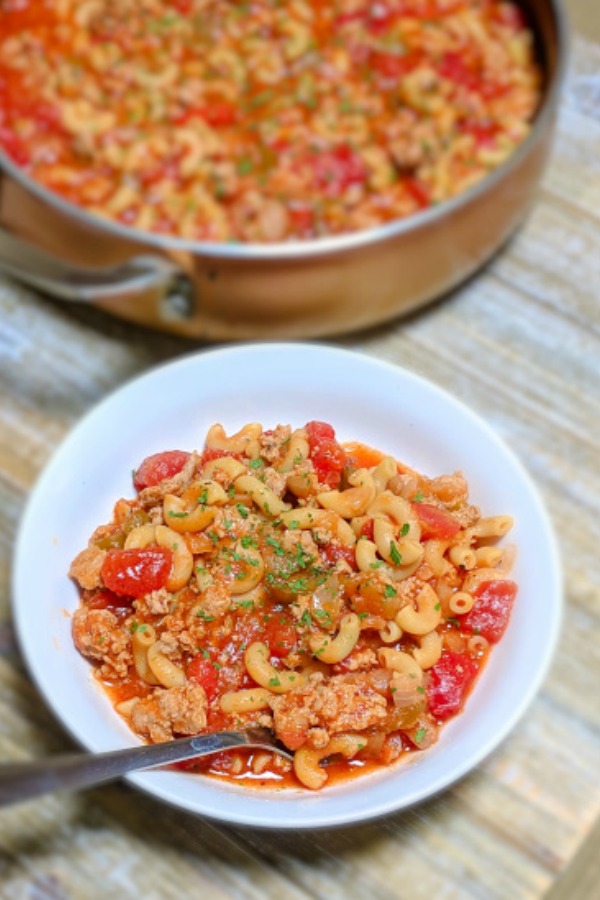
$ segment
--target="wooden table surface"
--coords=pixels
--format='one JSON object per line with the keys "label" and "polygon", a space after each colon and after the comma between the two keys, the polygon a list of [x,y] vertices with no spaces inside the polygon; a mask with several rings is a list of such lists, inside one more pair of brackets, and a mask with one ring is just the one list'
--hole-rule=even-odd
{"label": "wooden table surface", "polygon": [[[543,494],[563,547],[567,606],[559,649],[545,686],[522,722],[494,755],[458,785],[417,808],[365,826],[313,834],[278,835],[216,825],[168,808],[120,783],[76,796],[52,796],[0,812],[0,897],[15,900],[62,900],[66,898],[276,898],[282,900],[317,898],[561,898],[588,900],[600,897],[600,573],[598,562],[600,491],[600,15],[596,0],[571,0],[577,35],[552,160],[527,223],[494,263],[451,297],[409,319],[334,342],[405,365],[451,390],[478,411],[514,447]],[[93,404],[132,375],[190,349],[192,344],[133,327],[96,312],[47,300],[0,279],[0,542],[0,759],[24,759],[73,748],[27,678],[11,626],[9,583],[13,542],[27,494],[56,445]]]}

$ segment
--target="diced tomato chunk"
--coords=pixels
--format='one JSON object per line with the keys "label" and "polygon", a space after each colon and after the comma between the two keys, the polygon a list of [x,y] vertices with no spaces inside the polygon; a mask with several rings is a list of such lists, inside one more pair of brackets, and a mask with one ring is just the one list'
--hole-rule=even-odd
{"label": "diced tomato chunk", "polygon": [[225,101],[211,101],[205,106],[201,112],[201,116],[209,125],[217,127],[230,125],[234,123],[236,119],[236,110],[233,104]]}
{"label": "diced tomato chunk", "polygon": [[271,655],[280,658],[285,657],[294,650],[297,644],[298,636],[290,615],[283,612],[274,612],[265,624],[263,635],[264,642],[268,645]]}
{"label": "diced tomato chunk", "polygon": [[356,557],[354,547],[345,547],[339,544],[330,543],[321,548],[322,555],[327,563],[333,566],[341,559],[345,560],[353,570],[357,569]]}
{"label": "diced tomato chunk", "polygon": [[333,427],[327,423],[316,421],[311,421],[305,425],[308,437],[310,457],[320,482],[335,488],[339,486],[343,469],[346,463],[346,456],[343,450],[335,438],[335,433]]}
{"label": "diced tomato chunk", "polygon": [[413,70],[419,65],[422,60],[422,54],[415,52],[401,55],[376,51],[371,54],[371,66],[378,74],[387,79],[399,79]]}
{"label": "diced tomato chunk", "polygon": [[521,31],[527,27],[527,23],[525,15],[521,8],[514,3],[504,2],[505,3],[495,4],[491,13],[491,19],[516,31]]}
{"label": "diced tomato chunk", "polygon": [[365,521],[360,530],[360,537],[365,537],[372,542],[374,538],[374,519],[370,518]]}
{"label": "diced tomato chunk", "polygon": [[456,53],[445,53],[439,66],[438,71],[441,76],[453,82],[470,90],[477,90],[480,80],[478,73],[468,66],[460,55]]}
{"label": "diced tomato chunk", "polygon": [[494,580],[481,583],[475,593],[476,602],[471,611],[461,618],[461,624],[463,629],[479,634],[491,643],[498,642],[506,630],[518,589],[517,583],[509,580]]}
{"label": "diced tomato chunk", "polygon": [[218,677],[217,672],[211,660],[199,654],[189,662],[186,668],[186,674],[188,679],[202,686],[209,702],[216,696],[218,689]]}
{"label": "diced tomato chunk", "polygon": [[349,10],[339,15],[335,20],[334,27],[337,28],[350,22],[363,21],[368,29],[375,33],[388,30],[396,19],[404,16],[408,17],[428,20],[441,18],[464,8],[468,0],[394,0],[387,2],[364,4],[362,9]]}
{"label": "diced tomato chunk", "polygon": [[180,472],[190,457],[189,452],[175,450],[157,453],[145,458],[134,474],[134,485],[138,491],[158,484],[165,479],[172,477]]}
{"label": "diced tomato chunk", "polygon": [[429,189],[425,183],[417,178],[412,177],[410,178],[405,178],[403,182],[405,188],[412,197],[418,204],[420,208],[425,208],[431,204],[431,195]]}
{"label": "diced tomato chunk", "polygon": [[332,197],[338,197],[346,191],[351,185],[364,183],[367,176],[366,168],[357,153],[347,145],[342,145],[332,150],[325,151],[311,158],[316,184],[325,195]]}
{"label": "diced tomato chunk", "polygon": [[235,106],[230,102],[222,101],[213,101],[208,104],[204,110],[203,117],[208,124],[217,127],[231,125],[235,122],[237,117]]}
{"label": "diced tomato chunk", "polygon": [[164,587],[170,574],[172,563],[172,552],[169,548],[154,547],[142,549],[117,549],[108,551],[101,568],[101,577],[106,587],[116,594],[129,597],[137,598]]}
{"label": "diced tomato chunk", "polygon": [[207,463],[220,458],[232,456],[237,459],[240,459],[240,454],[230,452],[217,449],[207,448],[202,453],[200,464],[203,468]]}
{"label": "diced tomato chunk", "polygon": [[305,429],[308,435],[309,443],[312,449],[313,444],[317,442],[330,441],[335,440],[335,432],[332,425],[321,421],[313,420],[306,424]]}
{"label": "diced tomato chunk", "polygon": [[439,19],[454,13],[459,10],[464,8],[466,4],[465,0],[404,0],[403,5],[406,13],[426,20]]}
{"label": "diced tomato chunk", "polygon": [[336,19],[334,24],[336,29],[350,22],[361,21],[366,18],[367,12],[364,10],[352,10],[340,14]]}
{"label": "diced tomato chunk", "polygon": [[511,87],[510,82],[504,83],[497,81],[483,81],[479,88],[479,92],[484,100],[493,100],[503,96],[510,91]]}
{"label": "diced tomato chunk", "polygon": [[466,120],[460,124],[460,129],[462,133],[472,135],[478,147],[486,147],[492,145],[496,136],[500,130],[500,126],[496,122],[489,120]]}
{"label": "diced tomato chunk", "polygon": [[429,670],[429,679],[427,689],[427,696],[430,712],[436,718],[442,720],[448,718],[461,710],[470,688],[478,672],[478,666],[471,656],[466,653],[459,653],[451,651],[445,651],[439,661]]}
{"label": "diced tomato chunk", "polygon": [[422,531],[422,539],[451,539],[457,534],[460,529],[460,525],[457,521],[450,513],[445,510],[430,504],[419,502],[413,502],[412,508],[418,518]]}
{"label": "diced tomato chunk", "polygon": [[293,233],[296,235],[303,235],[312,231],[314,224],[314,213],[312,209],[307,207],[296,207],[287,209],[291,220]]}
{"label": "diced tomato chunk", "polygon": [[116,612],[125,608],[129,608],[130,603],[132,598],[125,598],[109,590],[100,590],[91,597],[87,602],[88,609],[106,609],[112,612]]}
{"label": "diced tomato chunk", "polygon": [[4,127],[0,127],[0,145],[5,152],[19,165],[26,165],[29,161],[29,152],[24,142],[8,128]]}

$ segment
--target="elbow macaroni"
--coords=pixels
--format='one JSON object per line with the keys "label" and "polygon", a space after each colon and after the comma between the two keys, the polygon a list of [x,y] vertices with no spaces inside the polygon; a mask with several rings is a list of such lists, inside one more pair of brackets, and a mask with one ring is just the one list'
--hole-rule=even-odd
{"label": "elbow macaroni", "polygon": [[269,646],[261,642],[253,642],[245,652],[244,659],[247,672],[257,684],[275,694],[286,693],[300,686],[304,680],[304,674],[277,669],[269,662],[270,656]]}
{"label": "elbow macaroni", "polygon": [[360,623],[358,617],[355,613],[350,613],[342,617],[338,632],[335,638],[316,636],[310,640],[310,646],[313,653],[321,662],[331,664],[340,662],[348,656],[357,644],[360,634]]}

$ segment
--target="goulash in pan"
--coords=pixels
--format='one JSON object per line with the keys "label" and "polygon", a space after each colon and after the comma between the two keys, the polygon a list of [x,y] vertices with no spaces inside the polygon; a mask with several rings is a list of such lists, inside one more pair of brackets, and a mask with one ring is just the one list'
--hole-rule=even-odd
{"label": "goulash in pan", "polygon": [[246,2],[199,0],[2,0],[0,7],[0,147],[35,180],[92,213],[147,231],[212,242],[275,242],[322,237],[369,228],[403,218],[466,190],[507,159],[526,136],[541,96],[541,73],[535,58],[533,36],[518,5],[502,0],[392,0],[373,3],[362,0],[250,0]]}

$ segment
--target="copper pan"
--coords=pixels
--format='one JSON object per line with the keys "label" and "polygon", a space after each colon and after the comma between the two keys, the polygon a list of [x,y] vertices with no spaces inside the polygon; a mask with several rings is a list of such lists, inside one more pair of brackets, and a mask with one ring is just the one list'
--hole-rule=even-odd
{"label": "copper pan", "polygon": [[75,207],[33,181],[0,152],[0,269],[13,277],[56,297],[95,305],[125,319],[190,337],[211,339],[316,337],[358,329],[410,312],[459,284],[487,261],[520,224],[529,209],[549,152],[566,58],[566,28],[560,0],[526,0],[545,73],[544,97],[530,136],[506,163],[473,188],[453,199],[404,220],[355,234],[310,241],[271,245],[190,242],[129,229]]}

